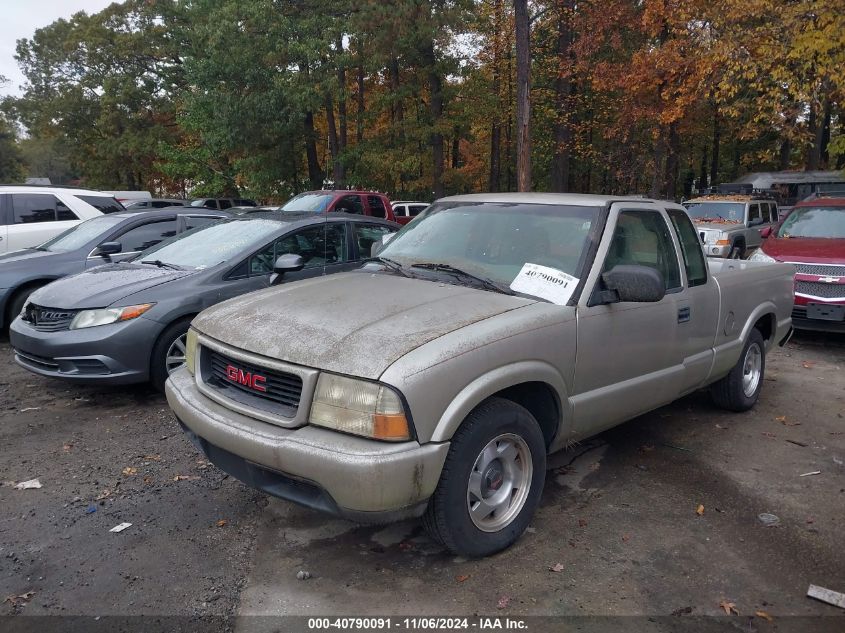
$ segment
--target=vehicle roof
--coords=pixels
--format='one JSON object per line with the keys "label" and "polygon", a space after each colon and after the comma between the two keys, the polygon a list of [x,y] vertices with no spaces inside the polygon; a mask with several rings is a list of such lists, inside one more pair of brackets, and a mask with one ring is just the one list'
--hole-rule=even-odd
{"label": "vehicle roof", "polygon": [[427,205],[431,203],[420,201],[398,200],[400,201],[392,201],[392,204],[418,204]]}
{"label": "vehicle roof", "polygon": [[305,226],[311,224],[319,224],[327,221],[332,222],[344,221],[376,223],[392,227],[400,227],[399,223],[380,218],[339,212],[323,213],[292,211],[286,212],[269,210],[234,216],[233,221],[247,221],[259,219],[267,219],[289,224],[295,224]]}
{"label": "vehicle roof", "polygon": [[128,209],[110,214],[106,217],[132,218],[133,219],[149,217],[152,218],[161,218],[169,215],[178,216],[176,215],[197,216],[218,217],[222,219],[233,217],[232,215],[223,211],[210,209],[200,208],[193,210],[189,207],[175,206],[156,209],[143,208],[135,209]]}
{"label": "vehicle roof", "polygon": [[521,192],[523,193],[490,193],[458,195],[441,198],[435,202],[482,202],[505,203],[540,204],[569,205],[574,206],[590,206],[603,207],[615,202],[626,202],[667,204],[668,202],[636,196],[619,196],[595,194],[549,193]]}
{"label": "vehicle roof", "polygon": [[845,196],[827,197],[823,196],[801,201],[795,204],[793,208],[804,207],[842,206],[845,206]]}
{"label": "vehicle roof", "polygon": [[11,184],[9,185],[0,185],[0,192],[9,193],[51,193],[58,192],[67,193],[73,195],[87,195],[100,196],[110,198],[114,197],[111,193],[81,188],[70,187],[51,185],[23,185]]}
{"label": "vehicle roof", "polygon": [[349,190],[337,189],[335,190],[329,189],[327,190],[317,190],[305,191],[296,195],[313,194],[336,194],[341,195],[354,194],[377,195],[387,196],[384,193],[370,190]]}
{"label": "vehicle roof", "polygon": [[686,200],[685,203],[696,202],[753,202],[751,201],[777,202],[772,198],[764,196],[759,196],[751,194],[709,194]]}

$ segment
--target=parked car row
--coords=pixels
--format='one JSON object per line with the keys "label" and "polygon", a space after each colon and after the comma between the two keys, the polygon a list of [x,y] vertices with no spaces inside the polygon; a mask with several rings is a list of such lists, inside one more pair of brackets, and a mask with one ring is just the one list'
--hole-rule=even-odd
{"label": "parked car row", "polygon": [[[311,191],[296,196],[276,211],[251,206],[233,213],[189,207],[99,215],[38,246],[0,260],[0,283],[16,362],[33,373],[79,383],[120,384],[149,381],[162,390],[189,438],[219,468],[266,493],[361,522],[420,517],[431,536],[457,554],[482,557],[511,545],[528,526],[541,497],[547,454],[704,387],[720,407],[739,412],[755,406],[763,383],[766,353],[789,337],[793,318],[842,323],[845,317],[814,285],[844,287],[814,250],[845,237],[845,198],[802,203],[780,222],[773,201],[758,196],[714,195],[678,204],[639,198],[560,194],[487,194],[447,197],[431,204],[389,201],[384,195],[363,191]],[[755,249],[750,261],[732,261]]]}

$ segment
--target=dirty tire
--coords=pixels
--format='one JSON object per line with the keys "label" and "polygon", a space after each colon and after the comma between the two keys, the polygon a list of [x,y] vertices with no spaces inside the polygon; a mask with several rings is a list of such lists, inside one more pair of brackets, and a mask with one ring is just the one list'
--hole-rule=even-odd
{"label": "dirty tire", "polygon": [[[528,526],[539,503],[545,479],[546,449],[544,438],[537,421],[524,407],[505,399],[491,398],[472,411],[454,435],[437,487],[429,503],[422,523],[431,537],[453,553],[469,557],[483,557],[505,549],[517,540]],[[471,499],[478,505],[481,498],[472,495],[473,480],[480,483],[490,495],[488,501],[501,498],[508,500],[487,518],[473,519],[470,514]],[[476,469],[485,459],[485,455],[497,455],[482,471]],[[501,514],[502,526],[496,526],[497,514]],[[482,530],[475,521],[487,522]],[[514,482],[523,482],[516,488]]]}
{"label": "dirty tire", "polygon": [[164,385],[168,376],[168,372],[166,364],[167,353],[174,341],[187,333],[192,318],[185,318],[168,325],[159,337],[154,347],[151,355],[150,376],[150,381],[157,390],[164,391]]}
{"label": "dirty tire", "polygon": [[[759,330],[755,328],[751,332],[738,361],[729,374],[711,386],[711,395],[715,403],[721,408],[732,411],[741,412],[751,409],[757,401],[763,383],[765,368],[765,342]],[[751,372],[759,372],[755,381],[748,380]]]}

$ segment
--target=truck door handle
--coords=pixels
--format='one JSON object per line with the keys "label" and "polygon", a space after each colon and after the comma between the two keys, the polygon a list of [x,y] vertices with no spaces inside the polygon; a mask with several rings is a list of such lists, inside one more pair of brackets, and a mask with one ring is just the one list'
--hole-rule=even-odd
{"label": "truck door handle", "polygon": [[691,311],[690,307],[686,306],[688,307],[683,307],[678,309],[678,323],[684,323],[690,321]]}

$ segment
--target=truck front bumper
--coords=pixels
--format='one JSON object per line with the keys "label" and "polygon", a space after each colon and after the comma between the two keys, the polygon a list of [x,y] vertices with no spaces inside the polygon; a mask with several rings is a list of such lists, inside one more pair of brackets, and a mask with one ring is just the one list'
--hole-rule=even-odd
{"label": "truck front bumper", "polygon": [[705,244],[704,249],[707,256],[711,257],[715,257],[724,258],[730,253],[731,245],[725,245]]}
{"label": "truck front bumper", "polygon": [[421,515],[437,485],[449,447],[449,443],[387,443],[347,435],[313,426],[285,428],[240,414],[216,403],[200,393],[191,374],[184,368],[172,373],[166,384],[166,396],[170,406],[191,440],[216,466],[247,484],[274,496],[360,522],[383,522]]}

